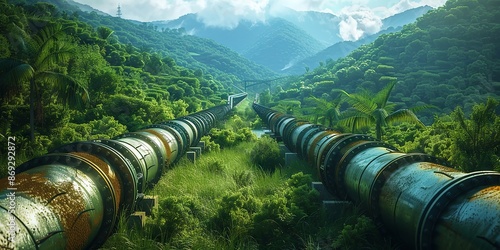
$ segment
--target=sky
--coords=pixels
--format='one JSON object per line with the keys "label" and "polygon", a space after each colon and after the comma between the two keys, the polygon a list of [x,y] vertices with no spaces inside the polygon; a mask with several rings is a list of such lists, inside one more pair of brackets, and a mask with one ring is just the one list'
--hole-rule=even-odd
{"label": "sky", "polygon": [[122,18],[143,21],[172,20],[189,13],[197,13],[199,19],[209,26],[223,27],[230,29],[236,27],[241,19],[256,22],[264,22],[269,16],[278,15],[283,9],[288,8],[300,11],[316,11],[330,13],[340,17],[342,21],[339,26],[341,37],[345,40],[356,40],[364,34],[377,33],[382,25],[382,19],[412,8],[427,5],[436,8],[445,4],[446,0],[73,0],[80,3],[85,4],[116,17],[118,5],[121,5]]}

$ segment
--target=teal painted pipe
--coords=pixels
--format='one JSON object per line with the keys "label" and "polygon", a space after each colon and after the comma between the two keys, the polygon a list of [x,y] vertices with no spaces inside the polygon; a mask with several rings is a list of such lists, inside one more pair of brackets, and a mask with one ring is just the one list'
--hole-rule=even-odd
{"label": "teal painted pipe", "polygon": [[365,135],[343,134],[321,126],[305,122],[254,103],[252,107],[277,138],[282,140],[286,147],[317,169],[321,180],[329,192],[338,197],[349,199],[366,207],[380,228],[391,233],[396,238],[414,249],[500,249],[500,173],[493,171],[484,171],[464,173],[448,167],[440,159],[424,154],[409,154],[398,151],[391,146]]}

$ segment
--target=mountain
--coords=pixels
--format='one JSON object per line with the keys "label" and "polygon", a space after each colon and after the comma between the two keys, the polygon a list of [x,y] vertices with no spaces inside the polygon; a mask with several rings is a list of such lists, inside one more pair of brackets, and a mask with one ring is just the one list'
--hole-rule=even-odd
{"label": "mountain", "polygon": [[401,27],[407,24],[415,22],[418,18],[425,14],[429,11],[433,9],[432,7],[428,6],[423,6],[411,9],[405,11],[386,18],[383,20],[383,24],[381,28],[382,31],[391,27],[398,28],[396,27]]}
{"label": "mountain", "polygon": [[201,37],[211,39],[237,52],[252,61],[278,72],[285,68],[292,62],[300,60],[316,53],[326,47],[306,32],[292,23],[282,18],[272,18],[264,22],[254,23],[247,21],[241,21],[237,27],[233,29],[207,26],[197,18],[196,14],[189,14],[172,21],[160,21],[152,22],[151,24],[161,29],[177,29],[181,28],[187,34]]}
{"label": "mountain", "polygon": [[342,40],[339,34],[339,23],[341,22],[341,18],[332,14],[328,13],[319,12],[311,11],[296,11],[292,9],[284,9],[274,15],[278,16],[284,19],[293,24],[321,43],[325,47],[329,46],[338,42],[342,41]]}
{"label": "mountain", "polygon": [[334,44],[312,56],[300,61],[288,68],[285,72],[287,74],[302,74],[305,70],[314,68],[320,65],[320,63],[330,60],[335,60],[344,57],[362,45],[368,44],[376,40],[381,35],[401,30],[404,25],[415,22],[418,18],[433,8],[425,5],[417,8],[411,9],[384,19],[381,31],[375,34],[363,37],[356,41],[342,41]]}
{"label": "mountain", "polygon": [[283,70],[292,65],[297,61],[307,57],[319,51],[323,48],[320,43],[303,31],[284,19],[276,18],[265,24],[265,31],[261,34],[256,42],[242,53],[245,57],[259,64],[264,65],[278,72]]}
{"label": "mountain", "polygon": [[364,36],[359,40],[353,42],[349,41],[343,41],[339,34],[339,26],[341,18],[332,14],[310,11],[297,11],[290,9],[284,9],[279,12],[269,16],[265,22],[257,22],[241,21],[238,26],[232,29],[207,26],[194,14],[185,15],[175,20],[165,21],[157,21],[150,23],[161,29],[181,29],[187,34],[211,39],[237,52],[252,61],[265,66],[277,72],[288,74],[299,74],[304,72],[304,68],[315,68],[320,62],[345,56],[360,46],[374,41],[379,35],[399,30],[403,26],[414,21],[432,8],[428,6],[424,6],[409,10],[384,19],[382,23],[381,31],[374,35]]}

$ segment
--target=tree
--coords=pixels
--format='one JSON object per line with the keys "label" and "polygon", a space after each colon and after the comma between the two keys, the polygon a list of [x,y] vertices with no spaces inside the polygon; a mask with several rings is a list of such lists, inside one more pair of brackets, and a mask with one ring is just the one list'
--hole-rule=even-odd
{"label": "tree", "polygon": [[334,122],[338,120],[340,116],[340,112],[341,98],[337,98],[331,102],[329,102],[326,100],[312,96],[306,100],[313,102],[315,107],[314,108],[314,114],[317,118],[322,117],[328,122],[327,126],[332,127]]}
{"label": "tree", "polygon": [[388,102],[389,97],[392,90],[396,83],[395,80],[388,83],[382,90],[375,94],[365,91],[351,95],[343,90],[334,90],[343,94],[344,94],[346,102],[350,104],[352,107],[341,114],[341,118],[340,123],[347,126],[352,129],[352,131],[365,127],[375,125],[376,138],[380,140],[383,133],[383,128],[389,124],[399,122],[407,122],[414,123],[421,127],[426,127],[416,116],[414,112],[432,107],[429,105],[424,105],[409,109],[401,109],[394,111],[395,104]]}
{"label": "tree", "polygon": [[[75,46],[66,39],[66,35],[61,24],[57,23],[46,26],[35,35],[31,37],[26,34],[23,30],[17,27],[16,31],[19,35],[18,39],[23,42],[17,44],[22,45],[19,49],[22,53],[18,53],[23,57],[22,59],[8,58],[0,59],[0,83],[2,95],[9,94],[13,94],[20,91],[22,84],[29,81],[30,123],[30,140],[34,142],[35,114],[36,109],[39,116],[43,107],[42,100],[42,92],[50,89],[54,91],[58,100],[62,101],[66,105],[80,105],[88,99],[88,93],[84,84],[65,74],[58,72],[60,64],[67,62],[72,54]],[[24,52],[25,57],[22,56]]]}
{"label": "tree", "polygon": [[500,150],[500,117],[494,113],[499,104],[499,101],[489,98],[486,103],[478,104],[474,106],[469,120],[466,118],[461,108],[458,106],[452,114],[452,116],[456,122],[456,127],[452,134],[453,148],[455,149],[451,161],[461,167],[463,171],[492,170],[496,167],[500,167],[498,154]]}
{"label": "tree", "polygon": [[104,40],[107,40],[114,32],[113,30],[109,28],[104,26],[101,26],[97,28],[97,31],[98,37]]}

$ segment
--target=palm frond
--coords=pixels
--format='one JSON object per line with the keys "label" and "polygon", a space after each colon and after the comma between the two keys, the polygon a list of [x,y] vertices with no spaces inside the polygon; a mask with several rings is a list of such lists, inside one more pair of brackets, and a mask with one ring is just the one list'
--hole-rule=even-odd
{"label": "palm frond", "polygon": [[392,80],[380,91],[377,93],[375,95],[373,99],[379,108],[385,108],[392,90],[397,82],[398,81]]}
{"label": "palm frond", "polygon": [[8,35],[11,44],[13,49],[16,50],[20,58],[28,58],[34,54],[36,54],[37,48],[37,46],[31,38],[29,34],[28,34],[21,28],[15,24],[12,24],[10,31]]}
{"label": "palm frond", "polygon": [[334,89],[330,92],[333,93],[339,93],[344,95],[348,97],[350,97],[350,94],[345,91],[341,89]]}
{"label": "palm frond", "polygon": [[350,128],[353,132],[354,132],[359,129],[371,126],[373,123],[373,119],[370,117],[364,115],[361,115],[357,116],[352,116],[339,120],[339,124],[343,125]]}
{"label": "palm frond", "polygon": [[387,123],[406,122],[413,123],[421,127],[426,127],[411,110],[407,109],[400,109],[388,115],[385,119]]}
{"label": "palm frond", "polygon": [[433,105],[425,104],[424,105],[420,105],[410,108],[409,109],[413,112],[415,113],[418,112],[425,110],[432,109],[439,109],[439,108]]}
{"label": "palm frond", "polygon": [[371,100],[373,99],[368,96],[364,94],[357,95],[359,94],[354,94],[346,101],[354,108],[361,112],[365,114],[370,114],[375,110],[377,109],[377,104]]}
{"label": "palm frond", "polygon": [[335,89],[331,91],[333,92],[337,92],[342,94],[338,102],[337,107],[339,107],[342,102],[346,102],[350,104],[353,108],[366,115],[368,115],[372,113],[377,107],[375,103],[371,100],[371,95],[367,92],[358,93],[354,94],[350,94],[343,90],[339,89]]}
{"label": "palm frond", "polygon": [[33,77],[34,71],[32,67],[28,64],[20,60],[7,58],[8,59],[0,59],[0,93],[3,97],[7,97],[16,92],[20,90],[23,82],[27,82]]}
{"label": "palm frond", "polygon": [[42,29],[34,36],[33,35],[33,40],[35,41],[38,46],[38,48],[44,48],[51,41],[56,40],[61,40],[61,39],[64,35],[64,31],[61,24],[59,23],[53,23],[55,24],[50,24],[46,26]]}
{"label": "palm frond", "polygon": [[386,118],[388,117],[388,113],[385,109],[381,108],[379,108],[375,110],[371,113],[371,115],[379,126],[384,127],[387,125],[387,121]]}
{"label": "palm frond", "polygon": [[85,106],[83,105],[89,101],[89,94],[86,85],[69,76],[55,72],[46,71],[38,73],[38,77],[54,87],[55,93],[58,99],[66,105],[79,108]]}
{"label": "palm frond", "polygon": [[46,44],[48,45],[42,49],[39,54],[34,64],[34,67],[41,71],[44,71],[50,68],[59,63],[64,62],[70,59],[74,52],[75,46],[67,42],[63,41],[52,41]]}

